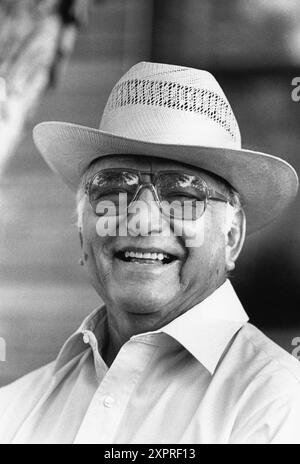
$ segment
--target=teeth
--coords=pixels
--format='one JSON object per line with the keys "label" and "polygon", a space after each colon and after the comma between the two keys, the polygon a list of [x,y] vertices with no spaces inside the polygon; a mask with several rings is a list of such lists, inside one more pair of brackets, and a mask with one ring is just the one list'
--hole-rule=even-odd
{"label": "teeth", "polygon": [[158,253],[154,252],[155,253],[148,252],[144,253],[140,252],[129,251],[125,251],[125,258],[136,258],[145,259],[158,260],[162,261],[165,258],[167,258],[167,254],[162,253]]}

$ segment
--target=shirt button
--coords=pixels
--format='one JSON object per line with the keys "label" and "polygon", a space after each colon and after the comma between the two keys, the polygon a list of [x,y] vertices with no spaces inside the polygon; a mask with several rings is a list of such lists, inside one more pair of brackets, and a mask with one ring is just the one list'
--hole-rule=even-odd
{"label": "shirt button", "polygon": [[86,345],[87,344],[90,342],[90,338],[88,333],[86,332],[84,332],[83,337],[83,341]]}
{"label": "shirt button", "polygon": [[113,398],[109,396],[107,396],[106,398],[105,396],[103,403],[105,407],[110,408],[112,405],[113,407],[114,402],[115,402],[114,398]]}

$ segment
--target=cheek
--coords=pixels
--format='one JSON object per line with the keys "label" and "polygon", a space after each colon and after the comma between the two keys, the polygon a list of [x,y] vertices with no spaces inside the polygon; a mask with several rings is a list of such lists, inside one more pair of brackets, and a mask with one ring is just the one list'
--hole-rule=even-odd
{"label": "cheek", "polygon": [[206,219],[203,215],[201,218],[196,221],[186,221],[181,223],[175,224],[174,231],[176,235],[183,237],[184,243],[187,248],[201,248],[205,245],[206,225]]}
{"label": "cheek", "polygon": [[97,223],[97,219],[86,215],[83,224],[83,255],[87,270],[94,284],[102,286],[109,275],[111,267],[109,255],[107,251],[110,239],[110,237],[102,237],[98,235],[96,227]]}
{"label": "cheek", "polygon": [[208,213],[197,221],[193,222],[185,222],[182,236],[188,251],[188,257],[182,272],[182,279],[184,283],[191,285],[200,280],[204,283],[218,277],[225,270],[225,237],[223,223],[220,218]]}

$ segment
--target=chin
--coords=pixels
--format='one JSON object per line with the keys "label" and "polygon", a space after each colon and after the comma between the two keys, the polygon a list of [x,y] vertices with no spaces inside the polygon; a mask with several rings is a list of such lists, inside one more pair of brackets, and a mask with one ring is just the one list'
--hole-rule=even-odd
{"label": "chin", "polygon": [[142,315],[153,314],[161,311],[161,308],[173,299],[171,295],[164,295],[162,299],[162,291],[154,294],[153,288],[147,291],[137,292],[137,290],[128,292],[125,291],[120,293],[119,298],[115,296],[114,300],[117,300],[120,307],[123,307],[126,312],[133,314]]}

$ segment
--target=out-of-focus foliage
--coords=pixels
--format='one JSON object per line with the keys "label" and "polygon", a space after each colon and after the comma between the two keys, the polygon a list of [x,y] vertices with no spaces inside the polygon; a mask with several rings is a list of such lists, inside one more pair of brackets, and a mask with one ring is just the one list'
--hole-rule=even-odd
{"label": "out-of-focus foliage", "polygon": [[6,100],[0,103],[0,134],[2,142],[0,149],[0,169],[2,164],[14,150],[22,132],[25,123],[44,90],[51,84],[55,82],[62,63],[67,59],[73,49],[78,25],[81,19],[85,19],[90,0],[0,0],[0,77],[6,88]]}

